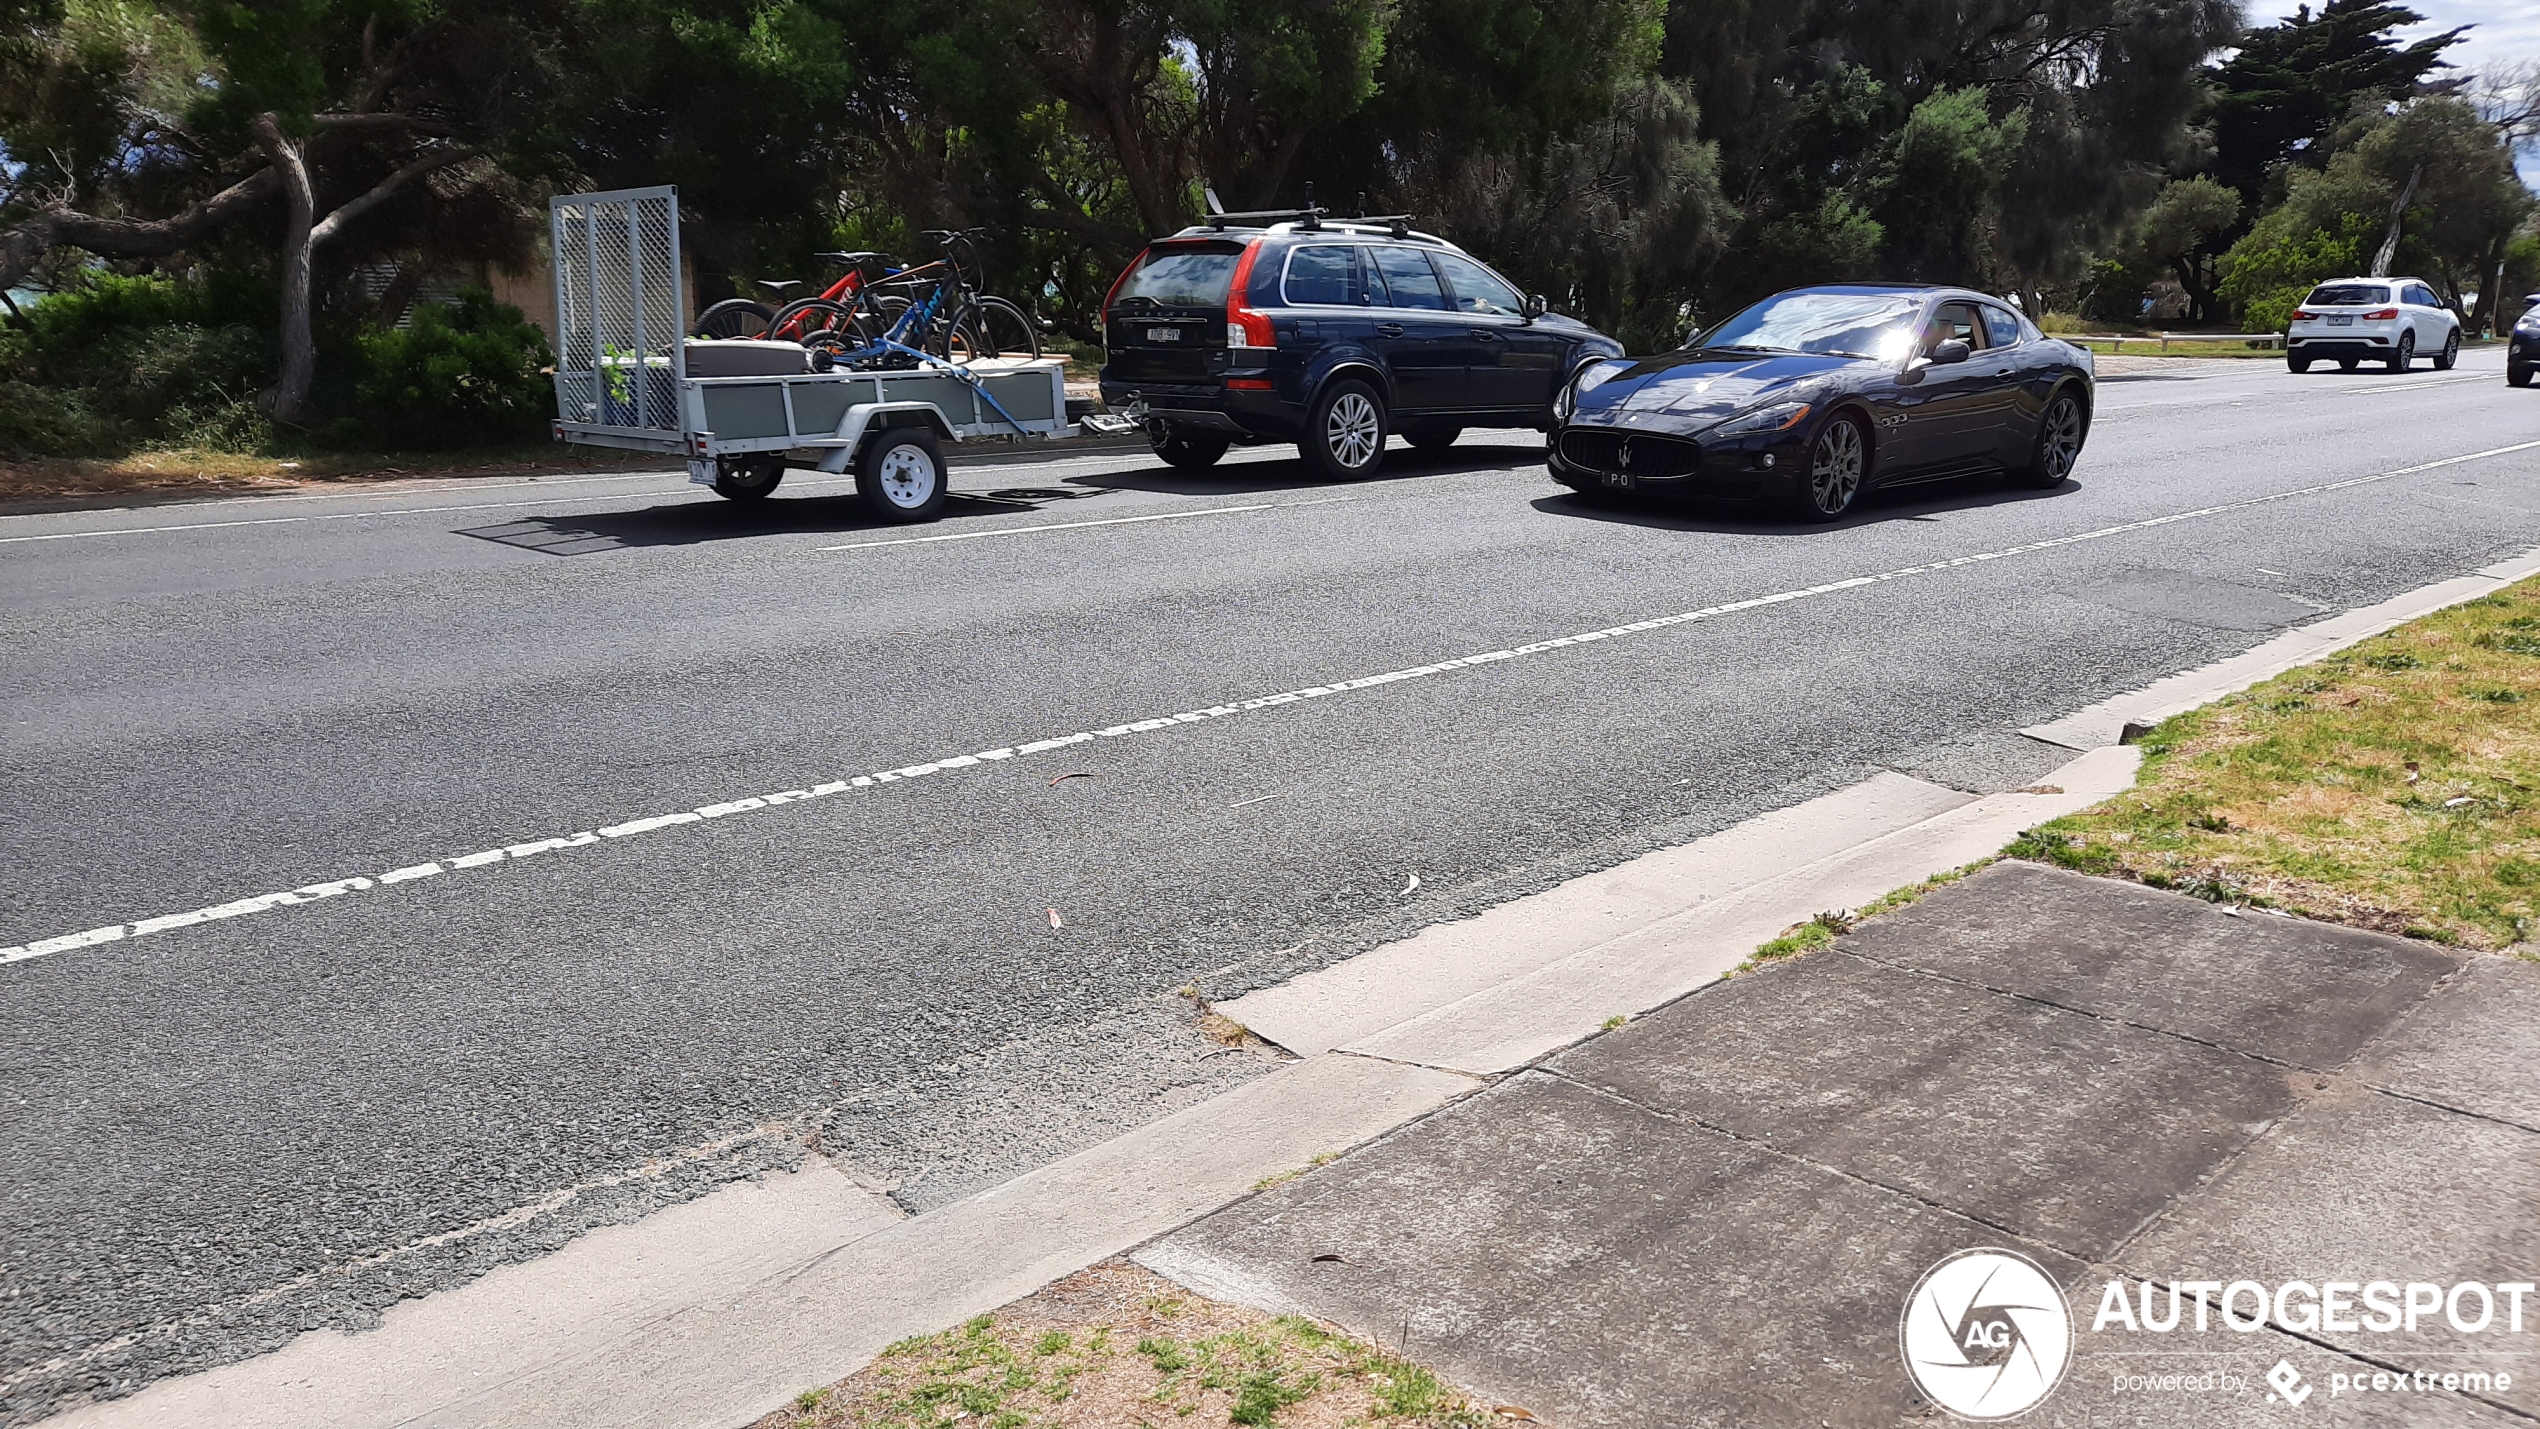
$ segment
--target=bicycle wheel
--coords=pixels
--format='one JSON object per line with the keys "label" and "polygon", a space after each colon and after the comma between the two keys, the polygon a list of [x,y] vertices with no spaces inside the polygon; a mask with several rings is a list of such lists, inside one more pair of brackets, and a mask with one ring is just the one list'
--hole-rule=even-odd
{"label": "bicycle wheel", "polygon": [[1012,358],[1040,358],[1042,351],[1038,328],[1018,305],[1001,298],[990,296],[979,298],[972,316],[978,334],[987,344],[989,356]]}
{"label": "bicycle wheel", "polygon": [[834,301],[820,298],[794,300],[778,309],[768,322],[765,336],[773,340],[801,342],[809,334],[826,329],[849,327],[852,320],[848,308]]}
{"label": "bicycle wheel", "polygon": [[757,339],[766,335],[773,312],[766,306],[752,300],[733,298],[713,304],[700,314],[689,336],[705,339]]}
{"label": "bicycle wheel", "polygon": [[966,365],[981,358],[996,356],[995,351],[979,328],[975,313],[964,312],[948,327],[939,326],[927,349],[943,359],[959,365]]}

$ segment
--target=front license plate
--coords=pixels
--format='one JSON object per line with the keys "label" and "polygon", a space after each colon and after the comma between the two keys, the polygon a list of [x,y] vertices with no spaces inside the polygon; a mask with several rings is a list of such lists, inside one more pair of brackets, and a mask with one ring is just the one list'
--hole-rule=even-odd
{"label": "front license plate", "polygon": [[1147,341],[1159,344],[1180,342],[1182,334],[1178,329],[1168,328],[1151,328],[1146,331]]}
{"label": "front license plate", "polygon": [[2354,315],[2346,314],[2344,315],[2329,315],[2326,319],[2329,326],[2352,326],[2355,322]]}
{"label": "front license plate", "polygon": [[1603,475],[1603,484],[1608,487],[1628,489],[1634,487],[1635,479],[1631,474],[1611,472]]}

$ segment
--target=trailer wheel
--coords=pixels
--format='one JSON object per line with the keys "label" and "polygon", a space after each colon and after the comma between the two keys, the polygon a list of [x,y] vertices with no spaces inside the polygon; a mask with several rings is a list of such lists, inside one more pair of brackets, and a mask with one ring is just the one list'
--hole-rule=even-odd
{"label": "trailer wheel", "polygon": [[769,456],[734,459],[730,458],[719,459],[717,476],[711,487],[717,494],[731,500],[747,502],[763,499],[775,490],[781,481],[786,469],[782,457]]}
{"label": "trailer wheel", "polygon": [[856,466],[859,495],[871,511],[888,522],[907,523],[937,520],[948,497],[943,460],[935,433],[926,427],[896,427],[883,430],[867,442]]}

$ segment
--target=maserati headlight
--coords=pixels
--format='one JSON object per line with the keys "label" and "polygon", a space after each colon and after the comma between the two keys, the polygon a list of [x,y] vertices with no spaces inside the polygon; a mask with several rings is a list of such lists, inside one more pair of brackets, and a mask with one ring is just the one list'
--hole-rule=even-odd
{"label": "maserati headlight", "polygon": [[1614,358],[1599,357],[1583,362],[1555,396],[1552,413],[1556,420],[1565,421],[1575,412],[1578,394],[1594,387],[1621,370],[1625,364]]}
{"label": "maserati headlight", "polygon": [[1730,436],[1785,431],[1799,424],[1811,412],[1811,404],[1803,402],[1782,402],[1754,410],[1731,419],[1713,429],[1713,435]]}
{"label": "maserati headlight", "polygon": [[2526,333],[2540,333],[2540,309],[2536,309],[2522,316],[2514,325],[2516,331]]}

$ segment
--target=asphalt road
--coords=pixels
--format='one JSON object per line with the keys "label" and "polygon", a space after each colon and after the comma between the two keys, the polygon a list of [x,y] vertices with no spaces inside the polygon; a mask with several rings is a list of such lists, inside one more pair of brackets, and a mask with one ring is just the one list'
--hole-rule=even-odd
{"label": "asphalt road", "polygon": [[[0,1422],[272,1346],[304,1327],[364,1324],[383,1305],[816,1148],[923,1210],[1262,1071],[1197,1034],[1181,985],[1223,996],[1890,768],[1980,791],[2027,784],[2065,756],[2014,731],[2338,611],[2540,546],[2540,393],[2508,391],[2490,349],[2450,373],[2289,375],[2276,363],[2193,363],[2106,384],[2077,480],[2046,494],[1964,482],[1879,501],[1831,529],[1725,512],[1591,507],[1549,483],[1531,434],[1476,434],[1439,459],[1397,450],[1383,481],[1318,486],[1282,448],[1239,453],[1203,477],[1119,453],[963,469],[950,519],[927,529],[869,527],[837,483],[800,473],[765,507],[735,508],[665,475],[412,484],[371,492],[0,517],[0,948],[352,878],[372,887],[0,964]],[[609,837],[575,835],[827,782],[842,789]],[[382,873],[503,849],[511,854],[389,884]],[[1701,618],[1531,650],[1538,642],[1700,611]]]}

